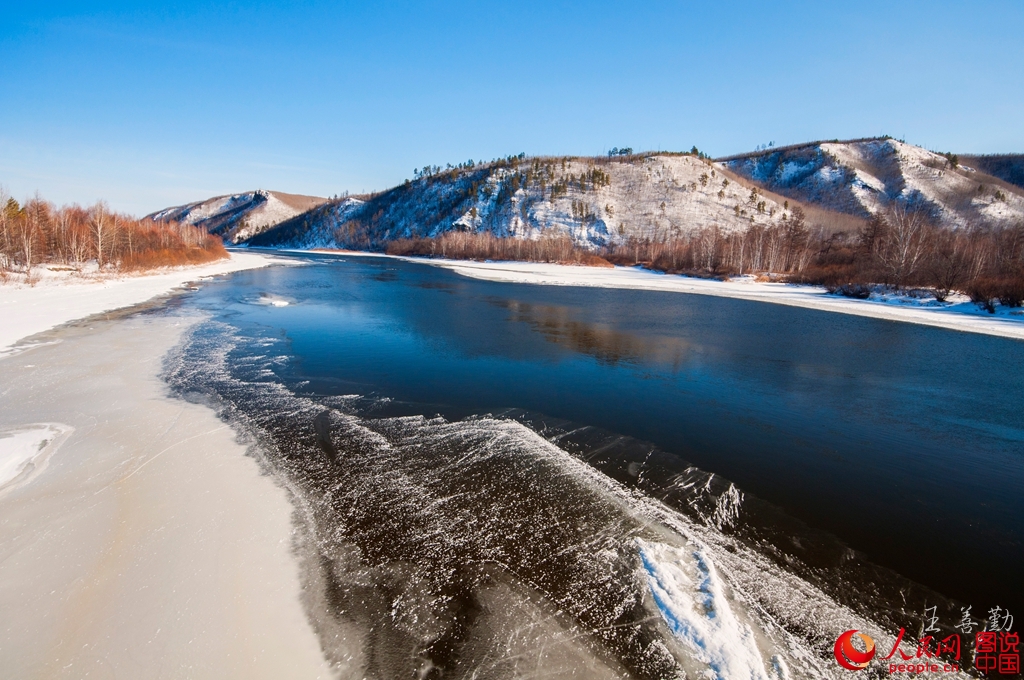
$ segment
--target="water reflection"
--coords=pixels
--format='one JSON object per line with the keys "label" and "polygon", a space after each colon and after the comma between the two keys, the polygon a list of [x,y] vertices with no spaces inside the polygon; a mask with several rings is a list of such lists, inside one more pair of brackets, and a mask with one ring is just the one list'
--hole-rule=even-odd
{"label": "water reflection", "polygon": [[538,305],[516,299],[498,298],[489,302],[510,311],[509,319],[518,323],[525,323],[547,340],[565,347],[572,352],[591,356],[602,364],[613,366],[623,363],[639,365],[646,364],[657,364],[675,374],[685,362],[691,345],[681,338],[665,336],[639,336],[633,333],[622,332],[613,327],[579,319],[574,309],[566,306]]}

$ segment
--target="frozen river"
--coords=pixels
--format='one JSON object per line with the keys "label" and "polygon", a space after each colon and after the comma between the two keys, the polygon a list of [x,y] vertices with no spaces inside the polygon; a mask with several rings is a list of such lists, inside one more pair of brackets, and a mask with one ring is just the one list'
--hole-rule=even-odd
{"label": "frozen river", "polygon": [[467,279],[443,269],[388,259],[308,256],[309,265],[239,272],[180,301],[211,313],[167,362],[167,379],[179,393],[210,404],[259,443],[260,456],[289,489],[296,504],[308,610],[332,661],[381,677],[444,674],[505,678],[543,667],[555,675],[664,677],[710,667],[718,677],[821,677],[839,667],[818,668],[842,630],[918,630],[927,607],[935,606],[945,629],[960,620],[961,605],[981,614],[996,605],[1023,612],[1018,578],[1024,563],[1024,429],[1022,425],[1024,342],[741,300],[657,292],[506,284]]}

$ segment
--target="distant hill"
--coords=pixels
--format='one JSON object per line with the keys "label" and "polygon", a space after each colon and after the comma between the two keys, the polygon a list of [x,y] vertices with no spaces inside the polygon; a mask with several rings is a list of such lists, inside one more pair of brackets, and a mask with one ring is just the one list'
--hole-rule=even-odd
{"label": "distant hill", "polygon": [[999,154],[994,155],[960,155],[960,162],[1018,187],[1024,188],[1024,154]]}
{"label": "distant hill", "polygon": [[569,235],[579,246],[598,247],[632,238],[666,239],[712,227],[728,232],[742,230],[754,223],[767,225],[791,213],[798,203],[767,191],[707,159],[689,154],[640,154],[614,157],[512,157],[495,162],[443,169],[433,168],[419,178],[379,194],[329,202],[250,238],[248,244],[260,246],[375,248],[399,238],[437,236],[448,231],[488,232],[500,237],[533,239],[545,235]]}
{"label": "distant hill", "polygon": [[1020,156],[955,156],[936,153],[892,139],[882,138],[847,141],[819,142],[761,151],[719,159],[716,164],[743,176],[779,194],[831,210],[864,217],[877,213],[895,201],[925,211],[939,224],[950,227],[973,225],[1004,226],[1024,220],[1024,194],[1019,183],[1023,166]]}
{"label": "distant hill", "polygon": [[258,190],[162,210],[150,217],[199,225],[233,243],[272,247],[381,249],[396,239],[438,236],[453,231],[488,233],[501,238],[535,239],[547,236],[569,236],[578,246],[597,248],[639,240],[664,241],[713,229],[725,234],[782,224],[800,208],[809,227],[829,232],[855,232],[872,216],[897,203],[927,212],[938,225],[953,228],[972,226],[1002,227],[1024,222],[1024,155],[960,156],[936,153],[889,138],[818,142],[761,150],[713,161],[697,153],[648,153],[594,157],[510,157],[490,162],[423,168],[414,180],[375,194],[333,200]]}
{"label": "distant hill", "polygon": [[167,208],[147,216],[158,221],[177,221],[203,228],[231,243],[239,243],[251,238],[276,225],[326,202],[325,198],[259,190],[250,192],[217,197],[185,205]]}

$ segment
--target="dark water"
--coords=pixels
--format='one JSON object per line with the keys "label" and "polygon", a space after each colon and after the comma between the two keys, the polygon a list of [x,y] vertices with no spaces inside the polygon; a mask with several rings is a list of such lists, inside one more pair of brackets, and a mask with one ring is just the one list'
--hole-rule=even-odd
{"label": "dark water", "polygon": [[[541,452],[546,440],[643,498],[654,498],[809,581],[831,598],[890,628],[916,625],[925,606],[940,605],[945,625],[958,621],[961,603],[978,615],[996,604],[1023,614],[1024,491],[1024,342],[746,301],[659,292],[533,286],[476,281],[430,266],[374,258],[310,259],[310,266],[255,269],[206,286],[187,302],[212,312],[215,318],[195,334],[169,378],[178,389],[217,396],[229,417],[248,425],[307,504],[326,609],[337,614],[319,630],[352,624],[382,637],[366,644],[365,666],[384,677],[412,661],[422,676],[480,669],[500,628],[487,599],[533,603],[565,629],[591,630],[593,657],[621,673],[667,678],[674,652],[635,588],[633,540],[649,535],[647,520],[626,512]],[[395,608],[383,634],[378,614],[411,593],[429,593],[433,603],[409,609],[414,623],[403,628]],[[597,582],[608,595],[578,604]],[[218,376],[202,367],[221,356]],[[270,298],[285,300],[288,306],[260,304]],[[574,546],[559,563],[559,546]]]}

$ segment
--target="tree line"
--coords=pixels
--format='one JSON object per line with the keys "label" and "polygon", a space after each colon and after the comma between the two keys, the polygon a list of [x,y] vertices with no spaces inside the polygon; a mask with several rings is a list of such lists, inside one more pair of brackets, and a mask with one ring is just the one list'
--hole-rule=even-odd
{"label": "tree line", "polygon": [[501,238],[489,232],[450,231],[435,237],[397,239],[389,242],[386,247],[387,254],[407,256],[432,256],[457,259],[492,260],[506,260],[574,264],[612,267],[610,263],[597,253],[577,246],[569,235],[562,234],[542,235],[539,239]]}
{"label": "tree line", "polygon": [[946,301],[951,293],[964,293],[988,312],[995,312],[995,302],[1018,308],[1024,300],[1024,224],[999,228],[970,226],[952,230],[935,225],[925,213],[897,205],[871,218],[861,230],[831,232],[819,227],[808,227],[800,207],[770,226],[752,225],[744,231],[727,233],[712,227],[681,238],[660,241],[632,239],[614,247],[604,257],[615,263],[643,264],[657,270],[712,277],[748,274],[771,274],[783,281],[823,285],[831,292],[864,299],[878,286],[892,291],[927,290],[939,301]]}
{"label": "tree line", "polygon": [[437,256],[459,259],[496,259],[605,265],[640,265],[654,270],[711,278],[750,274],[769,276],[772,280],[821,285],[833,293],[864,299],[876,288],[932,294],[937,301],[946,301],[952,293],[964,293],[982,308],[993,313],[997,303],[1013,308],[1024,304],[1024,224],[1000,227],[965,226],[954,230],[937,226],[926,213],[898,204],[871,218],[860,230],[835,231],[808,224],[802,209],[798,206],[769,225],[753,224],[741,231],[726,231],[714,226],[686,234],[675,233],[654,237],[629,237],[598,251],[578,247],[568,235],[546,235],[537,240],[499,238],[489,233],[449,232],[435,238],[401,239],[387,244],[388,254]]}
{"label": "tree line", "polygon": [[76,205],[58,207],[36,196],[21,205],[13,198],[0,194],[0,278],[7,278],[12,272],[20,272],[31,278],[33,267],[44,263],[66,265],[78,269],[88,262],[94,262],[101,269],[127,271],[177,265],[196,264],[228,257],[221,240],[194,226],[171,222],[156,222],[150,219],[139,219],[113,211],[103,201],[86,208]]}

